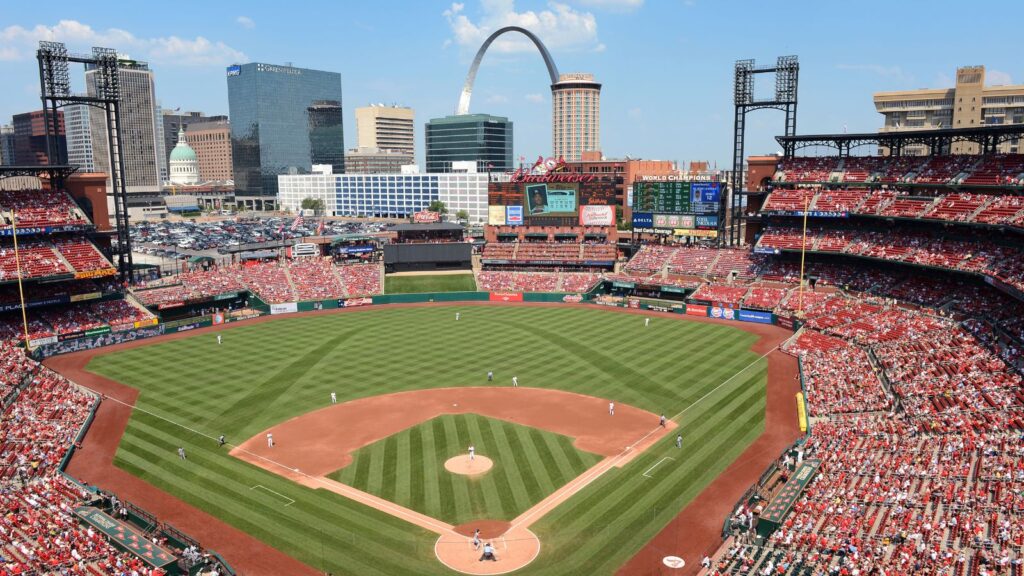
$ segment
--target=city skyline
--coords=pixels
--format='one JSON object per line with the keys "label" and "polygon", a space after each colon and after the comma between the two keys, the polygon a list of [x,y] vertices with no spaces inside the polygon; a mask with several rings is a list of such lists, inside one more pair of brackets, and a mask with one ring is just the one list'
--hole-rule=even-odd
{"label": "city skyline", "polygon": [[[59,1],[54,11],[65,19],[47,18],[26,7],[11,6],[0,32],[0,74],[11,88],[0,95],[0,123],[8,123],[13,114],[39,109],[35,47],[39,39],[64,40],[72,51],[84,51],[93,45],[108,46],[149,63],[155,72],[156,95],[163,109],[199,110],[209,115],[228,113],[225,68],[231,63],[270,62],[341,73],[344,86],[344,122],[354,122],[353,108],[379,102],[412,107],[421,120],[451,115],[472,57],[487,34],[505,25],[522,25],[539,35],[563,72],[592,72],[602,83],[601,146],[605,155],[688,161],[707,160],[724,169],[731,160],[732,102],[732,65],[739,58],[771,63],[778,54],[797,54],[802,62],[797,133],[878,131],[884,121],[871,104],[874,91],[951,87],[957,66],[985,64],[990,85],[1024,81],[1024,70],[999,39],[1013,32],[1013,19],[987,20],[985,33],[961,44],[934,30],[953,29],[957,22],[955,10],[929,9],[927,26],[899,26],[920,16],[915,7],[871,2],[849,8],[800,2],[791,13],[803,13],[800,23],[773,7],[741,2],[608,0],[555,2],[491,0],[462,4],[382,2],[373,6],[310,4],[287,14],[261,6],[197,4],[205,18],[172,15],[155,19],[145,10],[129,13],[108,2],[88,11]],[[496,42],[481,65],[470,112],[506,116],[516,124],[515,157],[551,154],[550,91],[543,63],[526,40],[507,35]],[[748,123],[748,153],[769,153],[779,149],[772,138],[782,131],[781,118],[771,111],[753,115]],[[854,42],[879,26],[879,11],[899,34],[887,42]],[[416,129],[416,158],[424,163],[422,121]],[[73,73],[73,89],[85,91],[80,73]],[[345,149],[356,147],[355,133],[346,134]],[[988,2],[990,9],[1011,8],[1010,2]],[[850,42],[833,42],[842,33]]]}

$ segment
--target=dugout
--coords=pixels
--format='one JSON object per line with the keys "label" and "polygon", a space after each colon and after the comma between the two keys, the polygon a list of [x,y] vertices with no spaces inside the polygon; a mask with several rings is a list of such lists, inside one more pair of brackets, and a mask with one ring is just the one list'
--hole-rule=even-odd
{"label": "dugout", "polygon": [[418,271],[459,270],[472,270],[472,244],[447,242],[435,244],[388,244],[384,246],[385,273]]}

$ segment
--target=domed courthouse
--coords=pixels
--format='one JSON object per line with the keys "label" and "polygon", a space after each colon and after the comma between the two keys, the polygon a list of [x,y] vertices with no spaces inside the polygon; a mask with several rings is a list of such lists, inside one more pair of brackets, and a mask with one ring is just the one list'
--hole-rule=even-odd
{"label": "domed courthouse", "polygon": [[184,134],[184,130],[179,130],[177,143],[170,155],[169,162],[169,178],[172,185],[198,185],[200,181],[199,174],[199,164],[197,155],[191,146],[185,141]]}

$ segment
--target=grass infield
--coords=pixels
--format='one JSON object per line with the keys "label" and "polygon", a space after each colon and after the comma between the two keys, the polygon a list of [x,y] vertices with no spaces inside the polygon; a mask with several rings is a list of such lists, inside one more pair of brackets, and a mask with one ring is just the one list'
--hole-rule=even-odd
{"label": "grass infield", "polygon": [[[328,477],[411,509],[455,525],[479,519],[511,520],[599,461],[601,456],[575,449],[569,437],[525,426],[472,414],[457,414],[440,416],[355,451],[353,462]],[[450,473],[444,467],[444,461],[454,456],[466,454],[468,445],[474,445],[479,455],[489,457],[495,465],[485,474],[476,478]],[[409,454],[408,458],[399,458],[397,454]]]}
{"label": "grass infield", "polygon": [[440,292],[477,291],[474,275],[470,273],[467,274],[430,275],[396,276],[385,276],[385,293],[390,294]]}
{"label": "grass infield", "polygon": [[[611,574],[647,542],[760,434],[764,424],[766,362],[748,349],[757,337],[727,325],[656,319],[645,329],[643,317],[588,307],[446,307],[386,308],[288,318],[257,324],[241,324],[223,331],[223,345],[218,346],[212,333],[97,356],[88,369],[140,389],[138,406],[198,432],[194,432],[138,410],[134,412],[114,461],[119,467],[320,570],[338,575],[448,574],[433,554],[434,534],[325,490],[311,490],[229,456],[214,440],[221,433],[237,443],[274,424],[327,405],[332,389],[341,401],[399,391],[435,387],[484,385],[487,370],[495,371],[495,382],[506,384],[514,373],[524,385],[559,389],[606,398],[671,416],[689,407],[680,426],[686,442],[681,453],[667,437],[621,469],[615,467],[530,527],[542,540],[542,552],[523,574]],[[190,458],[184,463],[176,455],[176,447],[185,446]],[[645,477],[641,474],[666,456],[673,456]],[[291,506],[273,492],[295,501]]]}

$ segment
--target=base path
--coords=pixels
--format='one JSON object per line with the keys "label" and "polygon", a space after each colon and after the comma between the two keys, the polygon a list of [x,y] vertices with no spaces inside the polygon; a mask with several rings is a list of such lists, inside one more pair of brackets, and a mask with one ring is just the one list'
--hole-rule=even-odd
{"label": "base path", "polygon": [[[484,575],[507,573],[523,567],[538,556],[541,543],[528,527],[613,467],[624,465],[677,426],[671,421],[666,428],[659,425],[659,415],[620,403],[614,416],[608,414],[608,400],[569,392],[528,387],[462,387],[409,391],[353,400],[301,415],[260,432],[230,451],[231,455],[308,487],[326,489],[439,534],[434,553],[445,566],[464,573]],[[354,451],[442,414],[470,413],[520,424],[572,437],[576,448],[605,456],[600,462],[573,479],[510,522],[483,519],[457,527],[331,479],[327,475],[352,463]],[[465,453],[447,460],[446,469],[461,474],[484,474],[493,463],[480,454],[472,462]],[[479,561],[481,552],[473,548],[468,537],[477,526],[495,548],[498,561]],[[273,434],[274,446],[268,446],[266,435]]]}
{"label": "base path", "polygon": [[[117,400],[102,402],[81,447],[71,459],[67,472],[86,483],[99,486],[141,506],[200,541],[204,547],[216,550],[245,576],[318,576],[319,572],[197,508],[114,466],[113,459],[138,395],[137,390],[84,369],[94,356],[205,334],[213,334],[259,323],[317,315],[374,313],[379,306],[353,308],[261,317],[243,322],[210,327],[49,358],[43,363],[76,383]],[[692,574],[699,565],[699,555],[720,543],[721,526],[736,501],[790,441],[798,437],[793,396],[800,389],[796,360],[778,352],[768,355],[768,397],[765,433],[724,473],[717,477],[686,509],[620,570],[620,574],[661,574],[662,557],[673,554],[687,559],[687,568],[672,574]],[[613,314],[632,314],[659,320],[726,324],[761,337],[751,350],[763,355],[793,333],[774,326],[740,322],[731,322],[666,313],[580,304],[542,303],[457,302],[441,303],[391,304],[385,308],[506,306],[566,308],[577,307]],[[475,525],[490,537],[510,539],[507,533],[512,523],[486,520],[452,528],[453,540],[458,537],[464,546]],[[499,563],[476,562],[499,572],[509,567],[499,550]],[[472,558],[471,552],[461,548],[458,555]],[[439,538],[437,550],[450,547]]]}

